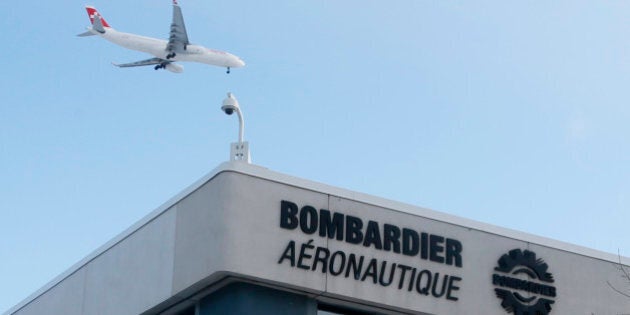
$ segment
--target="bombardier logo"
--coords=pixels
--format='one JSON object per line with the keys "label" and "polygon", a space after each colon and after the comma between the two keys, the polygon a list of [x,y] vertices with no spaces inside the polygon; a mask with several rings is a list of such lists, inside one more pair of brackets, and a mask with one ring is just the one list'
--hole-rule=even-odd
{"label": "bombardier logo", "polygon": [[497,273],[493,274],[493,284],[495,287],[496,296],[501,299],[501,306],[509,313],[513,313],[516,315],[527,315],[531,314],[542,315],[547,315],[551,310],[551,305],[556,297],[556,288],[550,284],[554,283],[553,275],[547,271],[548,265],[541,259],[537,259],[535,253],[529,250],[513,249],[507,254],[502,255],[498,261],[498,266],[494,268]]}

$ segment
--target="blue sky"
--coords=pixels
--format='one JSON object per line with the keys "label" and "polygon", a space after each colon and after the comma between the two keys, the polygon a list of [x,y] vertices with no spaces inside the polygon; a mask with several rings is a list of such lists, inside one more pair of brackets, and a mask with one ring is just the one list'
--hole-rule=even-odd
{"label": "blue sky", "polygon": [[250,142],[254,163],[276,171],[605,251],[630,256],[628,225],[630,221],[630,58],[628,1],[464,1],[284,0],[180,1],[191,41],[208,47],[230,51],[248,63],[227,76],[222,68],[186,63],[183,75],[147,68],[117,69],[110,62],[128,62],[148,58],[140,52],[128,51],[96,37],[76,38],[88,24],[84,4],[95,5],[114,29],[166,39],[172,12],[169,0],[108,1],[90,2],[64,0],[51,2],[4,1],[0,3],[0,40],[4,49],[0,77],[0,207],[0,312],[9,308],[228,158],[229,144],[237,138],[237,119],[225,116],[219,109],[226,92],[232,91],[240,101],[246,120],[245,138]]}

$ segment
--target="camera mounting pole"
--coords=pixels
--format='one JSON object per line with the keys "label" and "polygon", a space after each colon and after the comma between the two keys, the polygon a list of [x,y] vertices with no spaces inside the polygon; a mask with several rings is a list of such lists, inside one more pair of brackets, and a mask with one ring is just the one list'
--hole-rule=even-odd
{"label": "camera mounting pole", "polygon": [[247,163],[251,163],[251,159],[250,155],[248,142],[243,141],[244,135],[244,121],[242,113],[239,104],[237,100],[231,92],[227,92],[227,98],[223,101],[221,109],[228,115],[232,115],[233,111],[237,113],[239,120],[239,135],[238,142],[234,143],[231,143],[230,158],[231,161],[242,161]]}

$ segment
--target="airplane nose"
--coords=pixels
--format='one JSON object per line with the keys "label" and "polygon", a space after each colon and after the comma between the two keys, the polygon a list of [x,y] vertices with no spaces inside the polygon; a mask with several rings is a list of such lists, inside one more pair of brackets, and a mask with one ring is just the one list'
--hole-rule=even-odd
{"label": "airplane nose", "polygon": [[238,65],[238,67],[241,67],[245,66],[245,62],[241,59],[238,57],[236,57],[236,62]]}
{"label": "airplane nose", "polygon": [[245,66],[245,62],[239,57],[235,55],[231,54],[229,54],[230,56],[230,62],[232,65],[232,67],[236,68]]}

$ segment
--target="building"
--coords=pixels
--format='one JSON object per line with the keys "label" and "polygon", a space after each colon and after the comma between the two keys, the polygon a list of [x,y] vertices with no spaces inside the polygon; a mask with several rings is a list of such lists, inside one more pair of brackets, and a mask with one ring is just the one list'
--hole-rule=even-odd
{"label": "building", "polygon": [[[113,315],[278,314],[559,314],[630,314],[630,299],[615,292],[611,287],[624,288],[628,285],[620,275],[618,257],[586,248],[510,230],[288,176],[242,162],[230,162],[222,165],[6,313],[11,315],[56,314],[70,315],[93,314]],[[627,268],[630,260],[623,258]]]}

